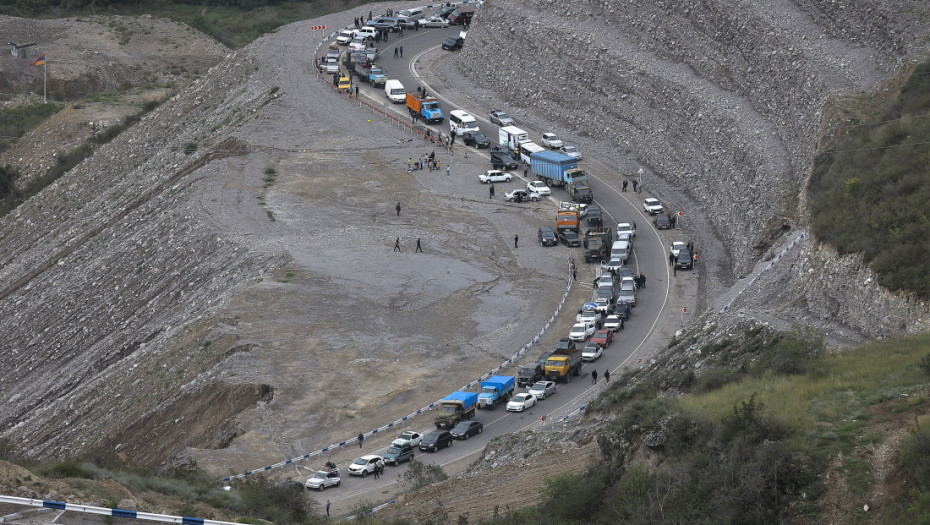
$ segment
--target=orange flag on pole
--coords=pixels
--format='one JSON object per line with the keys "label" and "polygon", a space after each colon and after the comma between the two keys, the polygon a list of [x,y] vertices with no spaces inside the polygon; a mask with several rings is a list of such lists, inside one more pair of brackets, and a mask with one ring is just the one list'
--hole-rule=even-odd
{"label": "orange flag on pole", "polygon": [[44,53],[34,61],[31,65],[33,66],[44,65],[46,62],[46,54]]}

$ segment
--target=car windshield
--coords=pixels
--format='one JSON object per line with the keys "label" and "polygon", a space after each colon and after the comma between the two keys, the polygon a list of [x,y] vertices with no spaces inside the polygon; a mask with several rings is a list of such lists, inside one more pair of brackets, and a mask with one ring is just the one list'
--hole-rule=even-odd
{"label": "car windshield", "polygon": [[564,149],[566,153],[572,153],[578,151],[576,150],[578,149],[573,146],[566,146]]}
{"label": "car windshield", "polygon": [[427,444],[436,442],[438,438],[438,435],[432,434],[428,434],[421,442]]}
{"label": "car windshield", "polygon": [[491,386],[484,386],[486,387],[482,387],[482,393],[494,393],[497,391],[495,387]]}
{"label": "car windshield", "polygon": [[370,462],[366,459],[362,458],[359,458],[354,461],[354,464],[359,465],[366,465]]}
{"label": "car windshield", "polygon": [[318,471],[317,473],[316,471],[312,477],[314,479],[326,479],[327,475],[326,473]]}
{"label": "car windshield", "polygon": [[510,118],[507,114],[502,112],[499,112],[495,115],[501,120],[509,120]]}
{"label": "car windshield", "polygon": [[447,412],[451,413],[456,411],[456,407],[452,406],[444,406],[441,408],[441,412]]}
{"label": "car windshield", "polygon": [[388,449],[387,454],[390,455],[394,454],[392,455],[400,454],[403,450],[399,447],[393,446]]}
{"label": "car windshield", "polygon": [[466,431],[470,428],[471,422],[464,421],[459,423],[455,426],[453,430],[458,431]]}

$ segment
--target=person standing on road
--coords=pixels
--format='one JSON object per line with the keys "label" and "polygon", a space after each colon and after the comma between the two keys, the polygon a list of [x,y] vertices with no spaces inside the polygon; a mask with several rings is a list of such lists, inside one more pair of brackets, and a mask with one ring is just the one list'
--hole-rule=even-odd
{"label": "person standing on road", "polygon": [[518,248],[518,246],[519,236],[515,234],[514,239],[514,248]]}
{"label": "person standing on road", "polygon": [[401,211],[401,206],[400,202],[398,202],[395,208],[396,212],[396,215],[399,216]]}
{"label": "person standing on road", "polygon": [[634,193],[637,192],[637,188],[638,182],[635,180],[633,180],[632,183],[633,191]]}
{"label": "person standing on road", "polygon": [[419,252],[422,253],[423,251],[421,245],[421,240],[419,237],[416,242],[416,246],[415,253]]}
{"label": "person standing on road", "polygon": [[[403,46],[400,46],[400,57],[403,58]],[[402,29],[401,31],[401,36],[403,36]]]}
{"label": "person standing on road", "polygon": [[407,162],[408,166],[408,170],[409,172],[412,168],[412,157],[408,157],[408,161]]}
{"label": "person standing on road", "polygon": [[398,49],[396,46],[394,49],[394,58],[398,58]]}
{"label": "person standing on road", "polygon": [[402,251],[399,244],[399,237],[397,237],[395,243],[394,248],[394,252],[402,252]]}
{"label": "person standing on road", "polygon": [[609,370],[605,370],[604,375],[605,380],[609,383],[610,378],[610,374]]}
{"label": "person standing on road", "polygon": [[524,176],[525,178],[528,177],[528,168],[526,163],[525,162],[523,166]]}
{"label": "person standing on road", "polygon": [[640,277],[641,285],[640,287],[644,289],[646,286],[646,278],[644,274],[640,273]]}
{"label": "person standing on road", "polygon": [[675,258],[673,253],[670,253],[669,256],[669,266],[674,266],[674,260]]}
{"label": "person standing on road", "polygon": [[672,264],[673,270],[673,276],[677,277],[677,265]]}
{"label": "person standing on road", "polygon": [[493,199],[495,194],[495,189],[493,184],[491,184],[489,188],[489,199]]}
{"label": "person standing on road", "polygon": [[378,466],[377,463],[374,469],[374,479],[380,479],[380,466]]}
{"label": "person standing on road", "polygon": [[592,378],[592,384],[596,384],[598,375],[595,369],[591,374]]}
{"label": "person standing on road", "polygon": [[447,176],[451,175],[450,174],[450,166],[447,165],[446,172]]}
{"label": "person standing on road", "polygon": [[625,179],[622,184],[622,191],[625,192],[627,191],[628,184],[628,180]]}
{"label": "person standing on road", "polygon": [[[361,449],[363,445],[364,437],[363,433],[360,433],[357,438],[359,446],[360,450]],[[399,236],[398,238],[398,246],[399,244]]]}
{"label": "person standing on road", "polygon": [[330,512],[331,502],[332,501],[328,500],[326,502],[326,513],[327,517],[330,517]]}

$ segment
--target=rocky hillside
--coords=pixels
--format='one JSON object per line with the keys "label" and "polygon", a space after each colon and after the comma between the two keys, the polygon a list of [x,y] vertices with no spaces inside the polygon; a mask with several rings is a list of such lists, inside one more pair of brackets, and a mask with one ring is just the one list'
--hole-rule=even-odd
{"label": "rocky hillside", "polygon": [[[637,2],[601,1],[570,5],[547,0],[530,4],[506,0],[485,3],[469,31],[469,43],[445,70],[466,92],[474,90],[492,98],[526,120],[546,122],[614,167],[618,181],[643,171],[646,191],[663,199],[671,209],[685,211],[688,229],[705,261],[724,275],[704,275],[704,287],[707,309],[720,309],[730,303],[769,315],[827,327],[837,321],[859,336],[873,337],[926,330],[930,311],[925,303],[879,290],[856,257],[838,257],[808,237],[799,250],[803,255],[774,281],[764,279],[755,286],[779,292],[776,298],[766,292],[750,303],[734,297],[762,266],[805,228],[804,189],[814,151],[819,145],[825,105],[832,95],[869,90],[928,52],[930,5],[902,0],[884,2],[796,0],[688,3],[659,1]],[[888,318],[875,319],[862,304],[881,305]]]}

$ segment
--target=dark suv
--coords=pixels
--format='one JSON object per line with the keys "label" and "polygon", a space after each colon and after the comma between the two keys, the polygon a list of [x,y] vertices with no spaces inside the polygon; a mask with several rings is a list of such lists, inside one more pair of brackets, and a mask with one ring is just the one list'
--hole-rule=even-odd
{"label": "dark suv", "polygon": [[679,253],[678,257],[676,261],[676,265],[678,269],[693,269],[693,257],[690,251],[686,249],[681,249]]}
{"label": "dark suv", "polygon": [[491,152],[491,162],[494,169],[516,169],[518,165],[515,159],[511,155],[501,152]]}
{"label": "dark suv", "polygon": [[388,450],[383,457],[384,464],[397,465],[404,461],[410,461],[414,459],[414,448],[408,444],[401,446],[396,446],[392,445]]}
{"label": "dark suv", "polygon": [[428,452],[435,452],[442,448],[453,446],[453,438],[451,433],[447,430],[436,430],[424,436],[419,445],[420,450]]}
{"label": "dark suv", "polygon": [[557,343],[555,347],[555,351],[564,350],[575,350],[576,348],[575,342],[570,339],[566,338],[561,338]]}
{"label": "dark suv", "polygon": [[453,51],[462,49],[464,42],[464,38],[457,36],[450,36],[447,40],[443,42],[442,47],[444,50],[448,50]]}
{"label": "dark suv", "polygon": [[558,239],[553,231],[551,227],[545,226],[539,227],[538,235],[539,241],[542,246],[555,246],[559,243]]}
{"label": "dark suv", "polygon": [[672,222],[668,215],[659,214],[655,217],[654,222],[656,228],[660,230],[665,229],[672,229]]}
{"label": "dark suv", "polygon": [[467,131],[462,134],[462,138],[465,145],[472,145],[477,148],[488,148],[490,145],[490,141],[484,134],[479,131]]}
{"label": "dark suv", "polygon": [[581,240],[577,233],[573,230],[569,229],[564,229],[559,231],[559,239],[567,246],[572,247],[576,247],[581,246]]}
{"label": "dark suv", "polygon": [[586,220],[592,227],[599,228],[603,226],[602,211],[600,207],[596,206],[589,206],[586,216]]}

